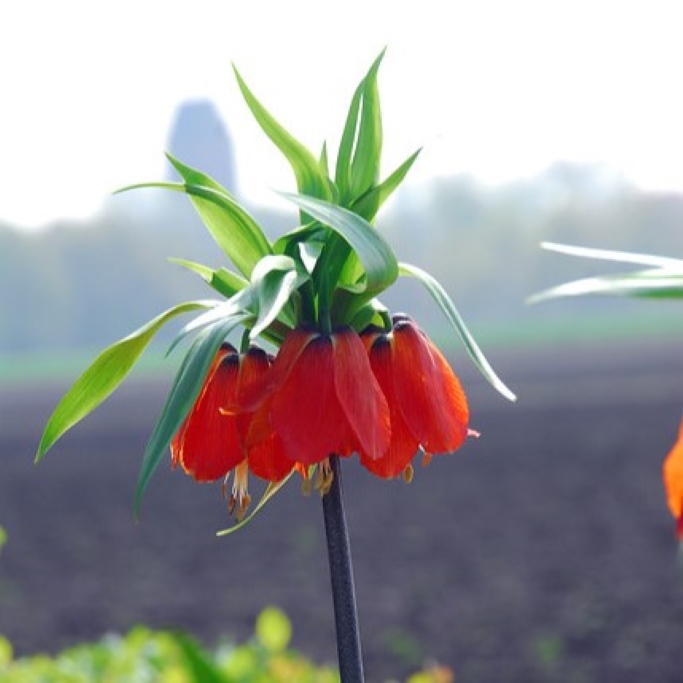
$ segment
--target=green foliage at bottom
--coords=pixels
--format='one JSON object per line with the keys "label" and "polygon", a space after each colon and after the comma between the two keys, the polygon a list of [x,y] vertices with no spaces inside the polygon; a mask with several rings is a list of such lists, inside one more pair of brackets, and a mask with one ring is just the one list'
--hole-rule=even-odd
{"label": "green foliage at bottom", "polygon": [[288,618],[276,608],[267,608],[259,615],[254,636],[245,645],[225,644],[210,652],[200,647],[196,641],[184,634],[150,630],[144,627],[136,627],[124,636],[108,636],[95,643],[78,645],[52,657],[40,655],[12,660],[10,644],[0,638],[0,679],[5,683],[164,683],[248,683],[299,681],[303,683],[338,683],[338,674],[331,667],[318,667],[299,654],[287,648],[290,639],[291,627]]}
{"label": "green foliage at bottom", "polygon": [[[339,683],[338,672],[332,667],[315,665],[299,653],[288,648],[291,636],[291,625],[287,616],[275,607],[267,607],[257,618],[254,636],[245,644],[223,644],[211,653],[185,634],[151,630],[140,625],[123,636],[108,636],[95,643],[77,645],[52,657],[43,655],[13,659],[11,643],[0,636],[0,680],[4,683],[287,683]],[[448,683],[452,680],[447,670],[438,669],[413,675],[407,683]]]}

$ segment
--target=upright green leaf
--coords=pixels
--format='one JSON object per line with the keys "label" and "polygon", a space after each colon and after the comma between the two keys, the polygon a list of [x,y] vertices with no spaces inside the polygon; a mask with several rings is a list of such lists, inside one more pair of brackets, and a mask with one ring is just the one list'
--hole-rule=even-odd
{"label": "upright green leaf", "polygon": [[308,214],[328,226],[342,237],[357,255],[362,265],[365,275],[365,281],[362,288],[369,298],[388,288],[398,278],[398,264],[391,248],[378,231],[364,219],[351,211],[318,199],[301,195],[282,194]]}
{"label": "upright green leaf", "polygon": [[231,197],[228,192],[208,176],[185,165],[168,155],[169,159],[183,178],[184,183],[157,182],[136,184],[121,189],[120,192],[143,188],[159,188],[188,194],[206,227],[218,245],[244,276],[249,277],[254,266],[261,258],[271,252],[270,244],[262,230],[253,217]]}
{"label": "upright green leaf", "polygon": [[152,338],[167,321],[180,314],[208,307],[213,304],[209,302],[194,301],[177,305],[161,314],[128,336],[104,350],[78,379],[58,403],[45,428],[36,455],[36,461],[40,460],[50,448],[63,434],[96,408],[116,389],[130,371]]}
{"label": "upright green leaf", "polygon": [[377,74],[381,62],[384,55],[384,50],[375,61],[364,80],[359,129],[351,169],[351,194],[353,198],[361,195],[374,186],[379,176],[381,159],[382,143],[382,125]]}
{"label": "upright green leaf", "polygon": [[243,312],[217,321],[212,325],[199,331],[193,343],[189,349],[179,369],[155,428],[147,444],[138,481],[136,497],[136,512],[139,512],[142,498],[152,476],[166,452],[173,437],[177,432],[194,404],[204,382],[211,364],[220,346],[228,334],[246,318]]}
{"label": "upright green leaf", "polygon": [[354,92],[340,143],[335,174],[335,179],[340,191],[343,202],[357,198],[374,186],[379,174],[382,144],[382,128],[377,81],[377,73],[384,55],[384,49]]}
{"label": "upright green leaf", "polygon": [[237,69],[233,67],[237,82],[243,96],[254,117],[262,129],[288,160],[295,176],[299,192],[322,198],[330,198],[329,180],[322,170],[322,165],[308,149],[281,126],[257,99],[243,80]]}
{"label": "upright green leaf", "polygon": [[516,401],[516,396],[499,378],[487,360],[468,329],[454,304],[439,282],[427,272],[413,265],[406,263],[400,263],[400,269],[401,275],[413,277],[422,283],[434,299],[446,317],[458,333],[462,340],[468,353],[476,366],[491,385],[504,396],[511,401]]}

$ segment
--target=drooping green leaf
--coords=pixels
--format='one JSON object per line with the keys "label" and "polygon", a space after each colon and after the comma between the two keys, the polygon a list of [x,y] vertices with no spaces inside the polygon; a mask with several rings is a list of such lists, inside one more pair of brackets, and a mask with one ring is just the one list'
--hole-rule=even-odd
{"label": "drooping green leaf", "polygon": [[251,311],[257,316],[250,335],[253,340],[263,333],[273,322],[277,318],[281,316],[289,327],[294,327],[297,322],[292,310],[287,310],[287,305],[290,301],[293,294],[306,280],[310,279],[308,273],[297,268],[296,262],[290,257],[282,255],[266,256],[255,268],[250,286],[253,290],[253,297],[256,304],[256,310]]}
{"label": "drooping green leaf", "polygon": [[119,385],[130,371],[150,341],[164,324],[178,315],[211,306],[211,302],[194,301],[177,305],[161,314],[128,336],[104,350],[78,379],[58,403],[45,428],[36,455],[36,461],[40,460],[59,438],[103,402]]}
{"label": "drooping green leaf", "polygon": [[378,210],[386,200],[402,182],[416,159],[422,150],[420,148],[407,159],[389,176],[380,184],[374,186],[357,200],[352,206],[353,211],[361,215],[369,221],[373,219]]}
{"label": "drooping green leaf", "polygon": [[123,188],[117,192],[146,188],[159,188],[188,194],[206,227],[218,245],[244,276],[249,277],[254,265],[264,256],[271,253],[270,243],[254,218],[242,207],[217,183],[207,176],[182,164],[169,155],[169,159],[184,178],[185,183],[157,182],[136,184]]}
{"label": "drooping green leaf", "polygon": [[412,277],[421,282],[436,302],[446,317],[458,333],[468,353],[475,365],[491,385],[506,398],[512,401],[516,400],[515,394],[505,385],[492,368],[467,327],[450,297],[439,282],[427,272],[413,265],[401,262],[400,267],[401,275]]}
{"label": "drooping green leaf", "polygon": [[362,287],[367,300],[389,287],[398,278],[398,264],[391,248],[378,231],[363,218],[346,209],[315,198],[301,195],[282,194],[308,214],[328,226],[342,237],[356,254],[362,265],[366,277]]}
{"label": "drooping green leaf", "polygon": [[242,290],[226,301],[216,301],[211,308],[188,322],[177,334],[170,345],[166,353],[168,356],[177,347],[182,340],[204,328],[209,327],[221,321],[236,315],[244,314],[247,315],[247,307],[251,305],[252,299],[252,290],[248,288]]}
{"label": "drooping green leaf", "polygon": [[146,447],[137,486],[135,512],[139,512],[142,498],[152,476],[166,452],[173,437],[177,432],[194,404],[204,382],[211,364],[221,344],[232,330],[244,321],[246,315],[241,312],[216,321],[211,325],[200,330],[182,362],[167,398],[158,421]]}
{"label": "drooping green leaf", "polygon": [[296,179],[297,187],[299,192],[322,198],[330,198],[330,189],[329,180],[322,170],[322,166],[312,153],[301,143],[282,127],[257,99],[248,87],[236,68],[232,67],[242,94],[255,119],[266,134],[288,160]]}
{"label": "drooping green leaf", "polygon": [[229,535],[233,533],[247,525],[282,488],[292,476],[293,472],[279,482],[270,482],[264,491],[259,501],[250,514],[245,517],[229,528],[216,532],[216,536],[220,537]]}

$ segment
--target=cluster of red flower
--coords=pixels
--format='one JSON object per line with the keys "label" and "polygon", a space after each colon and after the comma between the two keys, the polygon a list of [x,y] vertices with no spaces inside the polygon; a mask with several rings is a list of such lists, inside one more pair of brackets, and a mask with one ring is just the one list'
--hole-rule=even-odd
{"label": "cluster of red flower", "polygon": [[241,354],[227,343],[222,346],[213,362],[197,401],[171,444],[172,460],[198,481],[214,481],[235,472],[230,506],[242,517],[250,501],[247,491],[248,472],[271,482],[281,481],[296,468],[305,478],[311,465],[320,465],[324,472],[331,453],[344,457],[357,453],[363,466],[378,477],[412,476],[411,461],[419,451],[428,455],[455,451],[473,431],[468,429],[468,405],[462,386],[440,351],[409,317],[395,315],[390,332],[373,327],[359,334],[348,326],[328,334],[300,327],[289,331],[275,358],[256,346]]}

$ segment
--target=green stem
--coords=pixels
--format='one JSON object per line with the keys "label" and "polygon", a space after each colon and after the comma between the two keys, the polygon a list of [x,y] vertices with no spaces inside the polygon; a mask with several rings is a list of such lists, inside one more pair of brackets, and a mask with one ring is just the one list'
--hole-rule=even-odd
{"label": "green stem", "polygon": [[332,455],[329,460],[333,476],[329,491],[322,497],[333,599],[340,675],[341,683],[363,683],[364,677],[350,547],[345,518],[340,464],[338,456]]}

